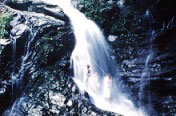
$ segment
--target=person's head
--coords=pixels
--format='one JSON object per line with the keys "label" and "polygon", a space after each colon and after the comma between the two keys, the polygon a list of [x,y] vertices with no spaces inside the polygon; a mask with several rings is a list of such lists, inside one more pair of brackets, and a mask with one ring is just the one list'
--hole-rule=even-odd
{"label": "person's head", "polygon": [[112,77],[109,73],[108,76],[111,81],[112,79]]}
{"label": "person's head", "polygon": [[111,76],[108,72],[107,76],[110,77]]}
{"label": "person's head", "polygon": [[88,70],[90,67],[89,63],[87,66]]}

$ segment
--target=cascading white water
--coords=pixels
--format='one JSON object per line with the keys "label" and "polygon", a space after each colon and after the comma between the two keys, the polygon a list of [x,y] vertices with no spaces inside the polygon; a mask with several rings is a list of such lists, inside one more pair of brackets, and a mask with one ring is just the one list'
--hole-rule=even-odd
{"label": "cascading white water", "polygon": [[[155,37],[155,31],[153,30],[154,31],[149,31],[150,35],[151,33],[149,40],[150,38],[149,42],[150,48],[149,46],[148,54],[145,61],[144,70],[142,72],[140,79],[140,86],[138,95],[139,99],[139,106],[142,107],[143,107],[145,103],[144,102],[145,99],[148,99],[145,101],[149,102],[147,104],[148,108],[149,106],[151,107],[147,109],[147,112],[150,113],[154,113],[154,110],[152,109],[152,105],[150,97],[152,96],[149,93],[148,96],[145,92],[145,89],[146,85],[150,84],[150,76],[151,76],[149,68],[149,64],[154,56],[153,47],[152,42],[153,44],[153,40]],[[149,11],[146,11],[146,15],[147,13],[149,17],[151,17],[153,16],[150,16]]]}
{"label": "cascading white water", "polygon": [[151,59],[153,54],[151,52],[147,57],[145,62],[145,66],[140,78],[140,85],[138,97],[139,97],[139,105],[141,108],[144,104],[143,101],[145,96],[144,89],[146,85],[147,85],[150,78],[150,73],[148,69],[148,65]]}
{"label": "cascading white water", "polygon": [[[16,71],[12,71],[11,77],[12,81],[12,97],[14,93],[13,90],[15,89],[13,88],[14,86],[15,83],[16,89],[20,90],[21,86],[21,82],[22,82],[25,71],[31,66],[31,62],[27,62],[28,58],[30,54],[30,47],[31,43],[34,39],[36,35],[37,31],[36,33],[32,33],[32,31],[30,31],[30,33],[27,39],[26,45],[25,46],[24,55],[23,55],[20,67],[17,73],[14,72]],[[14,46],[13,49],[13,54],[16,55],[15,52],[16,54],[16,39],[15,42],[13,45]],[[16,56],[12,57],[14,58]],[[16,59],[14,59],[12,59],[14,60]]]}
{"label": "cascading white water", "polygon": [[[44,2],[48,4],[57,5],[61,7],[66,15],[70,18],[71,23],[73,27],[74,34],[76,39],[76,44],[74,50],[72,54],[71,59],[73,61],[74,71],[74,80],[82,92],[86,91],[88,93],[96,107],[97,107],[104,110],[113,112],[121,114],[125,116],[143,116],[145,115],[141,110],[136,108],[132,102],[132,101],[127,98],[120,90],[120,88],[114,87],[116,86],[114,85],[119,83],[114,83],[112,78],[116,78],[115,76],[116,72],[115,70],[116,68],[110,56],[111,56],[110,52],[111,50],[108,46],[108,45],[102,33],[96,24],[92,21],[88,19],[80,12],[72,6],[70,1],[68,0],[62,0],[54,1],[44,0]],[[112,96],[112,90],[115,94],[117,94]]]}
{"label": "cascading white water", "polygon": [[[11,77],[15,76],[14,75],[14,71],[15,73],[14,68],[14,67],[16,63],[15,60],[16,62],[16,38],[14,38],[12,42],[12,59],[11,59],[13,63],[13,67],[11,75]],[[14,82],[12,80],[12,96],[14,95],[13,91],[14,93],[14,87],[13,89],[14,84],[13,86]],[[12,100],[13,102],[13,97]],[[12,36],[11,38],[13,38]],[[14,78],[12,78],[12,79],[13,79]]]}
{"label": "cascading white water", "polygon": [[151,25],[153,24],[151,24],[153,20],[152,14],[151,14],[150,10],[146,10],[145,17],[146,18],[147,18],[149,22],[149,26],[150,28],[148,34],[149,38],[148,36],[149,43],[148,41],[149,47],[149,49],[145,52],[148,52],[148,55],[146,56],[145,65],[144,63],[144,68],[140,77],[140,85],[138,94],[139,102],[139,106],[142,108],[147,100],[147,105],[145,105],[149,107],[149,106],[151,107],[147,109],[148,114],[149,113],[152,113],[153,111],[150,96],[151,98],[150,94],[146,94],[145,89],[148,84],[150,84],[150,75],[151,77],[150,72],[151,74],[150,70],[149,65],[154,55],[152,43],[153,43],[153,39],[155,38],[155,31],[151,29]]}
{"label": "cascading white water", "polygon": [[20,115],[20,110],[19,112],[22,102],[23,104],[23,100],[26,98],[22,97],[20,98],[19,98],[16,100],[11,108],[10,112],[4,112],[4,115],[7,116],[16,116]]}
{"label": "cascading white water", "polygon": [[[12,72],[11,76],[12,82],[12,96],[15,97],[17,96],[15,94],[14,96],[13,88],[14,90],[13,86],[15,85],[16,88],[19,92],[20,90],[23,86],[20,84],[22,83],[25,71],[30,67],[32,63],[29,61],[27,61],[31,53],[30,49],[32,41],[34,40],[38,31],[37,30],[34,34],[31,29],[30,32],[30,33],[27,39],[25,47],[24,54],[22,58],[21,64],[19,69],[17,73]],[[20,106],[23,101],[24,97],[23,97],[16,99],[12,106],[9,112],[4,112],[6,113],[3,115],[7,116],[5,115],[11,116],[15,116],[19,115],[19,111],[18,111],[20,108]]]}

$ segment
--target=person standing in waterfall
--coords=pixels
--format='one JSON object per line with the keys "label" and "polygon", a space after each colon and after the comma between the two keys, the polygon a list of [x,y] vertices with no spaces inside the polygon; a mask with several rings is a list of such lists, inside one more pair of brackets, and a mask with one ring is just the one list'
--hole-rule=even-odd
{"label": "person standing in waterfall", "polygon": [[109,73],[108,75],[104,77],[103,86],[103,98],[107,100],[110,100],[111,98],[112,82],[112,77]]}
{"label": "person standing in waterfall", "polygon": [[91,69],[89,63],[87,66],[87,74],[86,87],[90,90],[94,92],[98,92],[100,88],[100,85],[98,81],[98,76],[96,72],[91,72]]}
{"label": "person standing in waterfall", "polygon": [[87,76],[86,83],[86,87],[88,86],[89,76],[90,78],[91,74],[90,66],[91,65],[87,64]]}
{"label": "person standing in waterfall", "polygon": [[87,76],[90,77],[91,75],[90,65],[88,63],[87,68]]}

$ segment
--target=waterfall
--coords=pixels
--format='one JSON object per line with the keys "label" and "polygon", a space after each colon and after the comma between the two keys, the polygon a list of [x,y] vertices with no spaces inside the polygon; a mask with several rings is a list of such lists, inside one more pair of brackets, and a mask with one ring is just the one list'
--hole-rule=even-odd
{"label": "waterfall", "polygon": [[[29,33],[27,40],[26,38],[26,43],[24,53],[22,57],[22,59],[19,70],[15,73],[14,70],[11,75],[12,89],[12,101],[14,101],[15,99],[15,101],[12,106],[10,110],[11,111],[5,111],[3,115],[6,116],[6,115],[10,116],[14,116],[19,115],[19,111],[18,111],[20,108],[23,101],[25,97],[16,98],[19,96],[15,94],[17,93],[16,92],[21,92],[21,90],[23,87],[23,79],[24,75],[27,70],[28,69],[29,69],[32,64],[31,60],[28,61],[29,57],[31,54],[31,48],[30,50],[31,44],[35,38],[38,31],[34,30],[37,32],[33,33],[31,29],[30,31],[30,35]],[[14,92],[14,89],[18,91],[16,91]],[[15,45],[13,46],[16,46],[16,42]],[[12,47],[15,48],[17,47]],[[14,49],[13,51],[15,51]]]}
{"label": "waterfall", "polygon": [[150,80],[151,74],[150,70],[149,65],[152,60],[153,56],[154,58],[153,45],[153,41],[156,35],[155,31],[151,29],[151,24],[153,20],[153,18],[149,10],[146,10],[146,12],[145,17],[147,18],[149,22],[149,26],[150,28],[148,34],[148,41],[149,39],[148,43],[149,48],[146,52],[148,53],[145,60],[144,67],[144,68],[140,77],[140,85],[138,94],[139,102],[139,107],[143,108],[148,107],[146,111],[147,111],[149,115],[150,114],[154,113],[154,110],[152,108],[151,97],[150,93],[147,93],[145,89],[147,85],[150,85]]}
{"label": "waterfall", "polygon": [[154,58],[153,45],[153,40],[155,37],[155,31],[153,30],[154,31],[150,31],[148,32],[152,35],[150,35],[149,46],[150,46],[148,52],[148,54],[145,61],[144,70],[142,72],[140,79],[140,86],[138,95],[139,99],[139,106],[143,108],[145,107],[143,106],[150,107],[147,110],[148,114],[151,114],[155,112],[153,108],[152,109],[151,97],[150,93],[147,93],[145,89],[147,85],[150,85],[151,72],[150,71],[149,65],[152,60],[153,56]]}
{"label": "waterfall", "polygon": [[74,49],[72,53],[71,60],[73,61],[74,73],[74,79],[73,79],[77,85],[80,89],[82,93],[87,92],[91,98],[91,100],[95,105],[97,107],[103,110],[114,112],[120,114],[127,116],[143,116],[145,115],[142,110],[136,108],[132,101],[124,94],[121,91],[122,88],[117,87],[116,85],[120,84],[120,80],[119,83],[114,82],[114,80],[118,78],[116,75],[117,71],[116,73],[117,68],[114,62],[111,58],[111,54],[110,51],[112,51],[109,47],[101,31],[97,25],[92,21],[86,18],[85,15],[72,6],[70,1],[68,0],[52,1],[52,3],[48,0],[43,0],[48,4],[57,5],[61,7],[66,15],[69,17],[71,22],[76,40],[76,44]]}
{"label": "waterfall", "polygon": [[139,106],[142,107],[143,107],[144,103],[145,95],[145,91],[144,93],[145,89],[144,91],[146,85],[150,82],[148,82],[150,79],[150,72],[148,68],[149,61],[151,60],[153,54],[151,53],[150,52],[146,59],[145,64],[145,66],[140,78],[140,85],[138,97],[139,97]]}
{"label": "waterfall", "polygon": [[[13,76],[15,71],[16,57],[16,38],[13,38],[11,35],[12,41],[13,39],[12,44],[12,60],[13,64],[11,76],[11,79],[13,79]],[[14,87],[13,82],[12,80],[12,82],[12,97],[14,94],[14,90],[13,85]],[[12,100],[13,102],[13,99]]]}
{"label": "waterfall", "polygon": [[23,97],[19,98],[14,102],[14,103],[9,113],[7,111],[7,114],[5,114],[6,112],[4,114],[4,115],[15,116],[19,115],[20,114],[20,110],[19,112],[21,106],[24,101],[25,98]]}
{"label": "waterfall", "polygon": [[12,47],[13,45],[12,50],[12,61],[15,61],[16,59],[16,39],[14,38],[12,42]]}
{"label": "waterfall", "polygon": [[[26,43],[24,53],[22,57],[21,63],[20,65],[20,69],[19,67],[18,71],[15,72],[15,69],[12,70],[11,74],[12,90],[12,96],[15,97],[17,96],[13,94],[15,93],[14,90],[15,89],[17,89],[15,90],[20,91],[23,86],[22,85],[23,77],[26,70],[29,69],[30,65],[31,67],[31,62],[28,61],[28,59],[30,55],[31,51],[30,53],[30,47],[31,43],[34,39],[36,35],[37,31],[36,33],[33,33],[31,30],[30,33],[27,39],[26,38]],[[16,39],[15,42],[13,44],[13,58],[15,58],[16,52]],[[12,59],[13,62],[16,59]]]}

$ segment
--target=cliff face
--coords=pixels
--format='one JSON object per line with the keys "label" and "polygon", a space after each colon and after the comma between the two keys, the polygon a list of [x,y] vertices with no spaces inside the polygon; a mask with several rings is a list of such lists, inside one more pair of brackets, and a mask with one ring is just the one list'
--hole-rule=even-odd
{"label": "cliff face", "polygon": [[[1,113],[6,109],[10,107],[16,99],[23,95],[26,87],[32,84],[31,80],[35,79],[32,75],[33,70],[38,74],[36,70],[52,66],[54,64],[64,58],[64,56],[69,57],[73,48],[74,44],[74,38],[72,32],[68,27],[70,26],[63,21],[51,19],[40,14],[40,15],[34,13],[26,12],[16,11],[12,9],[1,8],[5,10],[9,10],[8,12],[12,13],[13,18],[10,22],[10,26],[9,30],[10,38],[11,43],[5,46],[2,52],[1,57],[1,92],[2,90],[1,97]],[[67,62],[65,65],[69,65],[68,63],[69,60],[65,58]],[[67,48],[63,47],[63,46],[67,45]]]}

